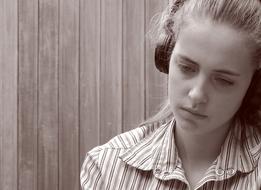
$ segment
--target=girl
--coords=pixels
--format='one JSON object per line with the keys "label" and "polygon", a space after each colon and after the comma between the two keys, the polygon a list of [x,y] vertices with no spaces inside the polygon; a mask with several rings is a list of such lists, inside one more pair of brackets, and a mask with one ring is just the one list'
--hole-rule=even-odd
{"label": "girl", "polygon": [[141,124],[138,128],[120,135],[114,138],[106,144],[95,148],[87,153],[81,172],[81,183],[83,190],[95,189],[100,190],[152,190],[156,189],[169,190],[205,189],[210,190],[230,189],[249,190],[261,189],[261,134],[260,130],[261,92],[261,4],[259,0],[174,0],[162,14],[159,24],[155,26],[155,37],[157,44],[155,55],[155,62],[158,69],[163,72],[168,74],[168,99],[166,104],[159,113],[152,118]]}

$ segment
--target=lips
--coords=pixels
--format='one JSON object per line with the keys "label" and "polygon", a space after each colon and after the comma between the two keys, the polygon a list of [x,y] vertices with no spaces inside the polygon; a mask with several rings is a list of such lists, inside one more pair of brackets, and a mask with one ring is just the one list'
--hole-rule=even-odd
{"label": "lips", "polygon": [[198,118],[199,118],[203,119],[209,117],[206,115],[201,113],[190,108],[182,107],[181,106],[181,110],[182,110],[189,113],[190,114]]}

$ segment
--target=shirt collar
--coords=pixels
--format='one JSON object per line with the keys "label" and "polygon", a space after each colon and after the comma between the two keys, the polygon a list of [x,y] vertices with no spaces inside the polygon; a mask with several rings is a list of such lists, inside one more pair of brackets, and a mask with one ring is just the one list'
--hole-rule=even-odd
{"label": "shirt collar", "polygon": [[246,173],[250,172],[256,168],[260,156],[261,150],[261,134],[257,132],[255,128],[251,126],[247,126],[239,121],[235,121],[235,123],[232,127],[221,149],[221,152],[217,159],[216,169],[220,169],[226,171],[232,170],[241,172]]}
{"label": "shirt collar", "polygon": [[151,135],[147,136],[139,142],[125,151],[120,157],[123,161],[132,166],[139,169],[147,171],[153,169],[157,165],[163,165],[167,163],[171,165],[175,164],[176,160],[176,147],[172,145],[174,145],[174,138],[173,132],[174,120],[172,120],[158,127]]}
{"label": "shirt collar", "polygon": [[[177,166],[181,166],[181,162],[178,156],[177,149],[175,145],[174,134],[175,121],[173,118],[172,120],[156,129],[151,135],[147,136],[139,142],[133,146],[127,149],[124,153],[120,155],[120,158],[129,165],[139,169],[147,171],[154,169],[158,169],[162,171],[174,171]],[[220,155],[219,155],[214,163],[216,166],[211,168],[222,171],[236,171],[232,173],[234,174],[237,170],[243,173],[251,172],[256,166],[261,153],[261,137],[260,133],[255,132],[254,128],[246,126],[244,131],[247,137],[243,143],[242,138],[243,126],[240,122],[236,122],[236,123],[231,129],[221,149]],[[226,175],[222,175],[222,178],[226,177]]]}

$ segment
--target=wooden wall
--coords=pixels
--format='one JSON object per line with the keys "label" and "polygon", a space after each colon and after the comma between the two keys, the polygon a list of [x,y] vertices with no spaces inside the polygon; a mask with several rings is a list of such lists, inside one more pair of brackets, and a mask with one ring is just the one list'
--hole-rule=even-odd
{"label": "wooden wall", "polygon": [[117,134],[134,128],[147,117],[153,114],[166,95],[166,75],[157,72],[154,66],[154,51],[150,43],[145,37],[151,18],[167,4],[167,0],[34,0],[0,0],[0,7],[0,132],[0,190],[80,190],[79,179],[80,168],[86,152],[95,146],[104,143]]}

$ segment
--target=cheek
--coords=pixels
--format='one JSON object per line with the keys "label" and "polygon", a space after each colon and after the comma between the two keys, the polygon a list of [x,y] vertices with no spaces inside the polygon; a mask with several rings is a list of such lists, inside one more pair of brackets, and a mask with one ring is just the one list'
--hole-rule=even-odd
{"label": "cheek", "polygon": [[212,108],[212,113],[219,116],[220,117],[226,117],[229,119],[234,116],[234,115],[238,110],[240,107],[244,97],[245,93],[246,90],[237,90],[239,91],[235,91],[229,95],[217,97],[212,100],[213,101]]}
{"label": "cheek", "polygon": [[175,71],[173,71],[173,72],[169,74],[168,85],[168,95],[171,104],[175,104],[176,102],[181,100],[183,96],[184,97],[185,97],[186,91],[186,85],[185,81],[181,79]]}

